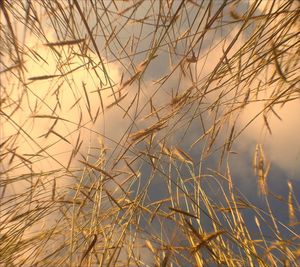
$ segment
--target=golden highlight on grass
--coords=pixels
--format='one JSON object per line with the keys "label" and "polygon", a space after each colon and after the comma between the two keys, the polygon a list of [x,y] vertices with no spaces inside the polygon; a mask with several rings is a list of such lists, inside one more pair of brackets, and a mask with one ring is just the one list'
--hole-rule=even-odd
{"label": "golden highlight on grass", "polygon": [[[273,135],[272,116],[281,121],[280,108],[299,99],[299,23],[300,5],[298,1],[286,0],[237,0],[231,1],[195,0],[58,1],[1,0],[0,5],[0,173],[0,266],[247,266],[296,266],[300,264],[299,239],[299,200],[291,181],[287,181],[287,196],[277,195],[269,187],[271,179],[271,164],[262,144],[257,144],[253,160],[254,176],[245,177],[249,172],[238,173],[234,166],[242,136],[255,121],[262,119],[262,132],[268,136]],[[264,207],[257,206],[247,199],[235,182],[240,179],[248,179],[250,185],[257,183],[255,195],[264,203]],[[276,215],[272,201],[277,201],[286,208],[289,222],[282,222]]]}

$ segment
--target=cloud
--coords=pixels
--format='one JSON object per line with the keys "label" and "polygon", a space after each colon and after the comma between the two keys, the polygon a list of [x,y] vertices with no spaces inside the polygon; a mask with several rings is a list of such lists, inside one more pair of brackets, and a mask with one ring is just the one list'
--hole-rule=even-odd
{"label": "cloud", "polygon": [[[197,27],[199,15],[192,24],[195,29],[189,32],[189,37],[182,38],[177,50],[168,45],[174,41],[162,42],[157,50],[158,57],[152,60],[144,74],[137,66],[151,54],[148,50],[150,37],[139,36],[142,41],[135,46],[135,39],[127,36],[129,27],[137,37],[141,28],[124,26],[121,36],[131,47],[132,53],[136,47],[147,52],[128,56],[131,60],[109,63],[103,55],[104,65],[83,41],[80,45],[61,46],[53,43],[57,42],[53,32],[47,33],[47,38],[52,46],[33,36],[27,38],[24,53],[25,68],[24,75],[24,84],[15,78],[13,73],[9,73],[3,83],[8,96],[2,110],[6,115],[1,126],[1,141],[7,141],[5,146],[7,155],[0,169],[6,173],[8,186],[4,196],[13,198],[18,195],[18,212],[32,207],[30,202],[21,203],[21,195],[29,196],[37,203],[51,199],[54,193],[63,195],[67,199],[58,198],[58,200],[72,202],[74,195],[79,196],[81,187],[91,181],[92,186],[87,193],[94,190],[93,185],[102,186],[100,172],[85,169],[79,161],[87,160],[98,167],[109,171],[109,175],[119,175],[115,180],[121,183],[133,171],[123,162],[117,162],[121,155],[140,157],[132,165],[137,168],[149,159],[143,153],[159,153],[160,146],[154,142],[165,142],[175,151],[174,147],[189,146],[204,133],[198,117],[201,113],[205,127],[215,133],[213,125],[219,120],[222,128],[216,141],[219,145],[227,141],[233,124],[236,123],[236,133],[265,108],[266,101],[258,101],[258,99],[267,99],[279,89],[270,85],[255,98],[255,92],[260,85],[276,68],[272,66],[249,85],[242,82],[237,85],[238,77],[232,77],[223,64],[226,75],[221,79],[222,72],[218,73],[219,77],[206,88],[206,80],[223,58],[224,52],[238,32],[238,27],[226,26],[226,43],[220,31],[208,31],[203,44],[193,47],[200,52],[198,61],[177,65],[192,42],[196,30],[195,39],[203,29]],[[264,143],[267,155],[273,163],[288,171],[296,170],[299,144],[299,120],[296,115],[298,102],[294,101],[287,104],[281,108],[273,107],[280,116],[281,121],[271,112],[258,116],[236,141],[234,148],[240,152],[240,164],[233,166],[243,173],[243,168],[251,168],[246,160],[254,150],[256,142]],[[104,205],[108,214],[112,216],[109,201],[123,196],[116,182],[105,184],[105,190],[100,192],[109,200]],[[158,125],[161,129],[137,145],[133,145],[130,132],[146,131]],[[238,54],[248,36],[240,36],[227,56],[227,60]],[[252,58],[246,53],[241,58],[235,57],[231,66],[235,72],[242,65]],[[151,164],[144,177],[138,176],[136,181],[141,178],[146,184],[149,176],[158,176]],[[88,207],[94,210],[103,208],[101,196]],[[174,70],[165,83],[151,81],[159,78]],[[227,116],[227,112],[244,102],[248,104]],[[179,26],[184,31],[189,26],[189,22],[180,22]],[[44,220],[56,220],[55,212]],[[74,216],[76,208],[73,202],[73,210],[67,218]],[[266,125],[267,120],[273,135],[269,135]],[[248,87],[252,90],[245,102]],[[133,77],[139,78],[139,74],[143,74],[142,78],[134,81]],[[9,209],[4,219],[11,217]],[[96,23],[92,14],[89,22]],[[96,41],[109,42],[104,38],[100,38]],[[43,229],[39,224],[33,231]],[[108,189],[112,197],[103,193]],[[162,52],[167,46],[172,52],[167,51]],[[138,192],[142,188],[137,181]],[[201,96],[204,90],[206,94],[202,100]],[[219,85],[228,78],[229,82]],[[147,30],[154,30],[149,24]],[[176,104],[185,103],[180,108]],[[170,39],[178,37],[173,37],[170,30]],[[104,73],[104,66],[109,76]],[[185,136],[184,141],[178,137]],[[91,215],[89,223],[93,224]],[[190,131],[184,132],[190,126]],[[81,52],[86,49],[87,54]]]}
{"label": "cloud", "polygon": [[[13,228],[15,232],[22,231],[21,239],[28,240],[38,232],[48,231],[62,215],[57,212],[59,205],[66,206],[63,201],[72,201],[71,196],[74,192],[70,190],[83,173],[75,170],[83,170],[82,165],[78,161],[84,158],[93,163],[100,163],[102,154],[102,144],[111,151],[118,145],[130,122],[128,117],[123,118],[123,110],[119,107],[130,104],[129,97],[132,92],[126,92],[126,88],[120,92],[116,92],[121,88],[120,81],[120,66],[115,63],[105,63],[101,66],[97,57],[93,52],[87,52],[88,57],[80,55],[82,51],[76,46],[46,46],[42,39],[34,36],[27,37],[23,52],[24,66],[24,83],[20,82],[14,75],[13,71],[1,76],[1,89],[5,102],[1,102],[1,143],[7,141],[2,148],[2,155],[6,155],[1,162],[1,171],[6,178],[2,180],[3,200],[1,204],[1,220],[7,233]],[[47,36],[49,43],[56,42],[53,32],[49,31]],[[125,95],[128,96],[111,108],[107,107]],[[33,244],[28,253],[23,255],[22,259],[38,248]],[[106,70],[110,80],[104,74],[103,66]],[[19,218],[27,218],[19,222]],[[41,211],[41,218],[37,216]],[[47,222],[46,227],[43,222]]]}
{"label": "cloud", "polygon": [[[299,165],[300,161],[299,157],[300,147],[300,142],[299,138],[300,130],[300,121],[299,116],[297,116],[299,105],[299,100],[295,100],[281,107],[276,108],[276,112],[280,117],[280,119],[274,114],[268,117],[268,121],[271,131],[271,135],[265,125],[263,115],[259,116],[245,131],[245,132],[237,143],[244,144],[244,150],[249,150],[250,143],[258,143],[263,144],[267,158],[274,164],[284,170],[289,178],[299,179],[300,170]],[[241,121],[243,125],[248,122],[258,114],[263,108],[261,105],[254,105],[251,104],[243,113],[241,117]],[[254,147],[250,151],[254,153]]]}

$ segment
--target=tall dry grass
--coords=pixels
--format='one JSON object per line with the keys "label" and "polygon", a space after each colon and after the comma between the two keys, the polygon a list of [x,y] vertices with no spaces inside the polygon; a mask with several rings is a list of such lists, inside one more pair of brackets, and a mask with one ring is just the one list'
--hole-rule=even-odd
{"label": "tall dry grass", "polygon": [[[262,145],[257,145],[252,168],[257,178],[258,197],[265,203],[265,208],[254,206],[236,185],[230,162],[235,155],[241,136],[256,119],[263,118],[263,129],[272,135],[272,126],[269,122],[270,116],[280,118],[280,107],[299,99],[299,1],[209,1],[201,0],[97,1],[64,0],[41,1],[1,0],[0,4],[1,20],[1,89],[0,111],[1,115],[1,185],[0,264],[4,266],[298,266],[300,253],[298,228],[299,200],[293,191],[293,183],[288,181],[288,196],[276,196],[267,188],[270,166]],[[289,211],[289,224],[282,222],[275,216],[270,203],[275,196]],[[242,122],[240,117],[254,107],[255,115]]]}

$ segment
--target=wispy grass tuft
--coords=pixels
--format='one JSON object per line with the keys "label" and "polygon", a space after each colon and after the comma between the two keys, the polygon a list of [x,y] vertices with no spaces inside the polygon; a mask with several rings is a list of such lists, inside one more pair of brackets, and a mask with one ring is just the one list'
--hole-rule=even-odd
{"label": "wispy grass tuft", "polygon": [[[1,0],[0,5],[0,121],[0,266],[296,266],[300,264],[299,239],[299,199],[295,192],[292,181],[287,181],[287,195],[275,195],[270,188],[271,165],[262,144],[257,144],[253,162],[254,176],[248,179],[256,179],[258,197],[263,205],[256,205],[249,200],[235,182],[241,178],[232,164],[243,135],[255,120],[262,118],[262,131],[270,136],[274,134],[271,117],[281,120],[280,107],[299,99],[299,22],[300,6],[298,1],[257,0],[215,1],[129,0],[125,1],[69,1],[49,0],[41,1]],[[286,207],[288,220],[280,221],[272,201]],[[243,114],[252,114],[255,109],[255,114],[243,121]]]}

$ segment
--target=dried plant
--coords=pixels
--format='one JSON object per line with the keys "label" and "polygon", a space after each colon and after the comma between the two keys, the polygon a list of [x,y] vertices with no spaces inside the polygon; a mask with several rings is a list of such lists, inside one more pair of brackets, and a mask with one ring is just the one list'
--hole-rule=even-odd
{"label": "dried plant", "polygon": [[[0,144],[1,169],[0,192],[0,266],[289,266],[296,266],[299,262],[299,236],[297,232],[298,200],[289,181],[287,197],[278,197],[288,208],[290,224],[284,224],[275,216],[270,204],[272,193],[268,188],[268,173],[271,167],[267,162],[262,145],[258,145],[254,158],[254,167],[261,199],[265,201],[267,208],[263,209],[250,202],[236,186],[230,163],[241,136],[256,119],[263,118],[263,129],[272,134],[271,115],[280,119],[280,107],[299,98],[299,18],[300,6],[298,1],[256,0],[209,1],[205,0],[133,0],[123,1],[47,0],[41,1],[1,0],[0,69],[0,116],[1,121]],[[257,104],[255,115],[242,122],[241,117]]]}

